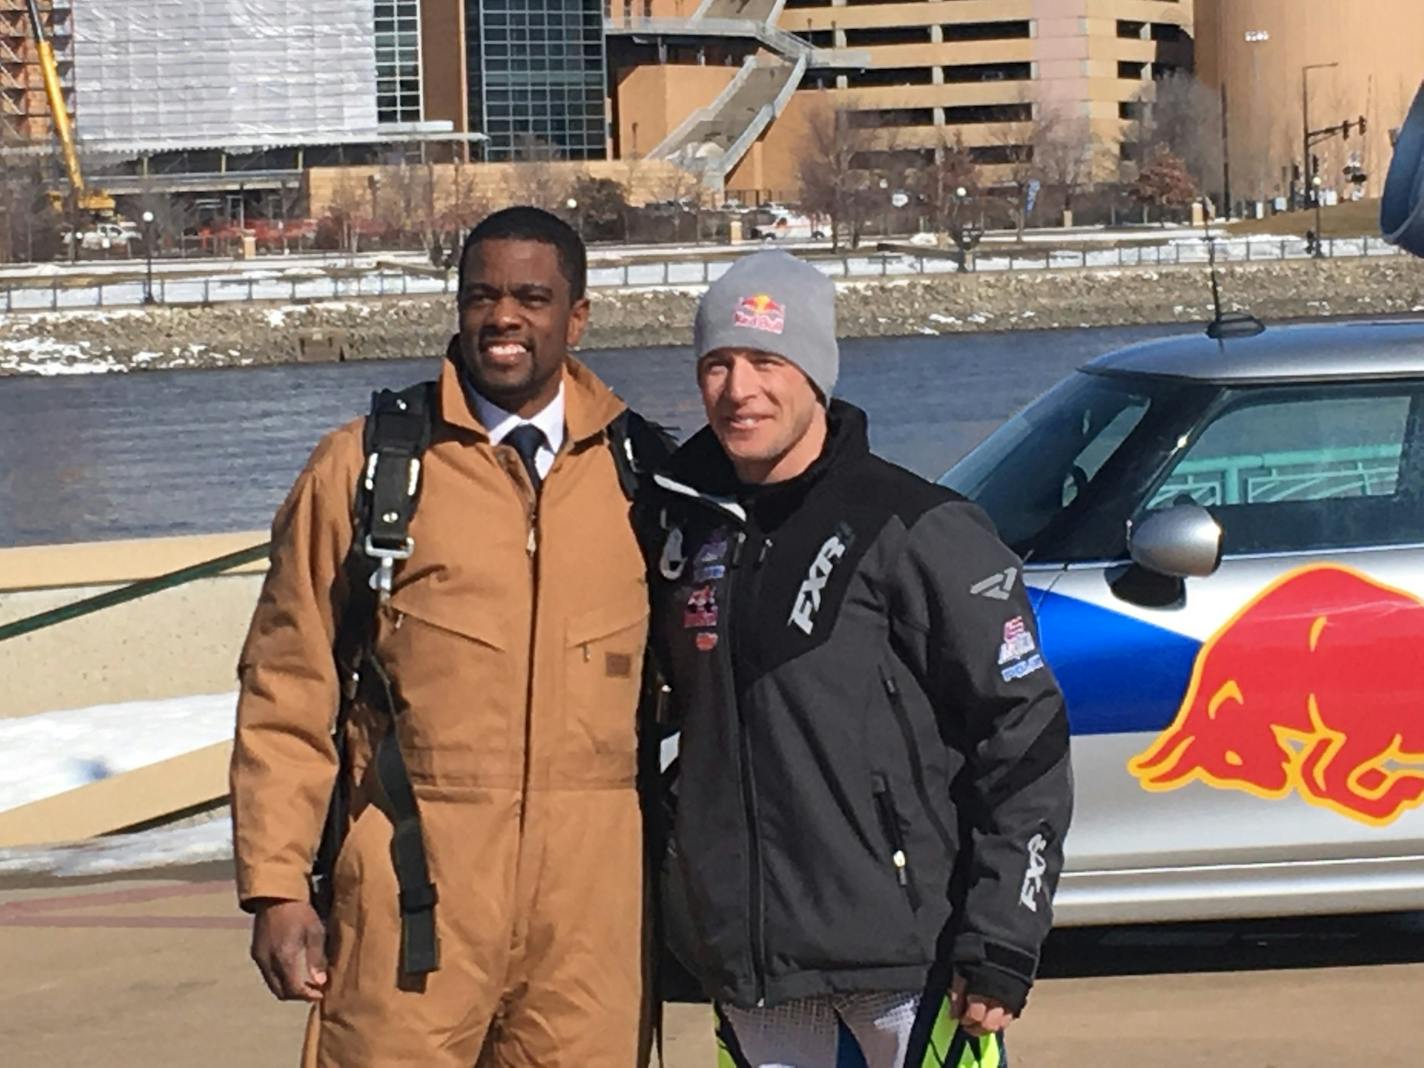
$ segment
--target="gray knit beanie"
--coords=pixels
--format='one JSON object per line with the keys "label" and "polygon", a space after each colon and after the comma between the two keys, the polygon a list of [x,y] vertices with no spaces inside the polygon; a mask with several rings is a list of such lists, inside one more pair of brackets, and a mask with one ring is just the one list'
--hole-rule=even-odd
{"label": "gray knit beanie", "polygon": [[699,304],[694,327],[694,348],[696,359],[722,348],[740,348],[764,351],[783,357],[804,372],[826,401],[831,397],[838,375],[839,363],[835,311],[835,287],[831,279],[813,266],[785,252],[768,249],[740,259],[707,289]]}

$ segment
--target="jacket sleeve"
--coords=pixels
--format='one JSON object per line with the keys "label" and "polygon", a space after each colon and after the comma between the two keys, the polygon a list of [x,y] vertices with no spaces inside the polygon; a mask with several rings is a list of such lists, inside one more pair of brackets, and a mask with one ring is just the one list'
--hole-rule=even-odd
{"label": "jacket sleeve", "polygon": [[330,799],[337,759],[330,734],[340,698],[332,649],[334,638],[333,590],[351,539],[350,505],[354,472],[343,478],[334,434],[319,445],[277,514],[273,524],[270,565],[240,658],[236,735],[230,773],[238,896],[245,909],[254,898],[302,900],[308,896],[307,878]]}
{"label": "jacket sleeve", "polygon": [[960,750],[966,763],[953,788],[966,850],[960,859],[958,917],[952,949],[954,970],[966,979],[968,991],[997,999],[1016,1013],[1022,1010],[1037,969],[1040,950],[1052,924],[1052,899],[1061,869],[1072,804],[1068,722],[1062,696],[1041,652],[1034,615],[1023,583],[1021,563],[997,537],[986,515],[974,505],[954,500],[925,513],[909,530],[895,591],[894,628],[897,642],[933,702],[945,735]]}

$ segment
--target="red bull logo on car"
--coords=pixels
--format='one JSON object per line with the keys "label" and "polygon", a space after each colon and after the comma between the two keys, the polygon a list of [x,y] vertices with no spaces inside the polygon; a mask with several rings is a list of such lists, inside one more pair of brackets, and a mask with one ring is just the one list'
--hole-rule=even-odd
{"label": "red bull logo on car", "polygon": [[1197,656],[1187,692],[1173,722],[1148,749],[1128,762],[1128,769],[1148,791],[1173,791],[1193,781],[1276,800],[1294,792],[1306,801],[1367,824],[1385,826],[1424,800],[1424,600],[1347,567],[1326,564],[1291,571],[1266,588],[1209,639]]}
{"label": "red bull logo on car", "polygon": [[743,298],[735,311],[735,325],[777,334],[783,333],[785,322],[785,307],[765,293]]}

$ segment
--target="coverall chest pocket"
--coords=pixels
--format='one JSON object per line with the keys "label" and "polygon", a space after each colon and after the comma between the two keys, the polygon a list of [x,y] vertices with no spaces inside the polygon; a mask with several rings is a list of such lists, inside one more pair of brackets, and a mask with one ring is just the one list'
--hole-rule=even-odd
{"label": "coverall chest pocket", "polygon": [[636,595],[571,617],[567,623],[564,674],[565,741],[563,768],[568,777],[593,784],[620,784],[632,782],[636,764],[636,715],[649,613],[645,587],[638,585]]}
{"label": "coverall chest pocket", "polygon": [[516,709],[514,699],[521,690],[513,676],[502,630],[493,619],[471,609],[471,605],[413,588],[398,592],[382,614],[382,634],[378,650],[403,707],[400,720],[402,750],[414,781],[447,785],[474,785],[503,773],[518,754],[511,752],[511,724],[522,719],[522,701]]}

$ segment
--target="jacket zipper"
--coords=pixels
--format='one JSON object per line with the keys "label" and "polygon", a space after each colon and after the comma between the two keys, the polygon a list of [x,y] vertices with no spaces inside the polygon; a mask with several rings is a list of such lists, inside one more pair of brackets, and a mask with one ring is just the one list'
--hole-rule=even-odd
{"label": "jacket zipper", "polygon": [[952,862],[954,849],[952,837],[942,819],[938,807],[933,804],[925,782],[922,764],[918,757],[917,748],[902,695],[892,677],[881,667],[881,678],[906,750],[906,758],[916,795],[928,819],[942,842],[948,860]]}
{"label": "jacket zipper", "polygon": [[896,809],[888,783],[884,776],[876,774],[873,783],[873,796],[891,853],[891,863],[895,871],[896,880],[904,891],[912,910],[918,911],[921,903],[919,892],[909,868],[904,838]]}
{"label": "jacket zipper", "polygon": [[[752,752],[746,714],[736,677],[735,657],[736,652],[734,640],[727,643],[728,674],[731,681],[731,696],[736,708],[739,739],[742,795],[748,840],[749,867],[748,896],[749,945],[752,964],[756,1005],[765,1005],[765,928],[763,882],[763,863],[757,811],[757,797],[752,762]],[[734,579],[726,584],[727,595],[723,610],[726,614],[729,637],[733,623],[731,612],[734,589],[740,580],[744,552],[748,538],[745,532],[738,532],[731,550],[730,562]],[[754,583],[757,569],[765,557],[769,542],[763,541],[748,581]]]}

